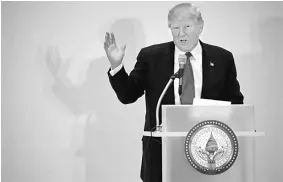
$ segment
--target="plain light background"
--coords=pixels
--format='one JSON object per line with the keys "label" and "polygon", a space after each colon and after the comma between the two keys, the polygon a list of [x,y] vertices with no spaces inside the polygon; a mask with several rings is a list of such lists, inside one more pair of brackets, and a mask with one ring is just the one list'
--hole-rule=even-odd
{"label": "plain light background", "polygon": [[[1,16],[2,26],[2,55],[1,59],[2,69],[2,160],[1,169],[3,182],[81,182],[140,181],[139,177],[141,160],[141,140],[144,123],[145,106],[143,97],[133,104],[125,106],[119,102],[109,83],[107,75],[109,64],[103,49],[105,31],[114,31],[118,44],[127,44],[126,54],[124,62],[127,71],[132,70],[137,54],[142,47],[172,40],[167,27],[167,13],[177,2],[2,2]],[[282,97],[283,87],[282,69],[283,65],[283,2],[194,2],[201,9],[204,21],[204,29],[201,40],[207,43],[223,47],[234,54],[241,89],[245,97],[244,103],[255,105],[255,116],[257,131],[266,131],[266,137],[257,138],[256,155],[256,182],[282,182],[283,101]]]}

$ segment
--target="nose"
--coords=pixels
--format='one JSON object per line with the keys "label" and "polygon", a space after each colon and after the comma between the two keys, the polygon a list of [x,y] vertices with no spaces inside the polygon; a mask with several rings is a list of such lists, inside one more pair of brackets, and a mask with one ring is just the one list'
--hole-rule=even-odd
{"label": "nose", "polygon": [[181,27],[179,32],[179,36],[181,36],[185,35],[184,30],[184,29],[185,28]]}

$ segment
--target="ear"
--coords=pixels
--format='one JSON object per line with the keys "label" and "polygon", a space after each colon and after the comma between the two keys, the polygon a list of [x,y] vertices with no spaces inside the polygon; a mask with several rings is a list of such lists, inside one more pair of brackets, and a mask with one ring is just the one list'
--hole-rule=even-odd
{"label": "ear", "polygon": [[172,32],[170,28],[168,28],[168,33],[171,37],[172,36]]}
{"label": "ear", "polygon": [[200,35],[202,33],[203,29],[203,24],[200,24],[199,26],[199,30],[198,34]]}

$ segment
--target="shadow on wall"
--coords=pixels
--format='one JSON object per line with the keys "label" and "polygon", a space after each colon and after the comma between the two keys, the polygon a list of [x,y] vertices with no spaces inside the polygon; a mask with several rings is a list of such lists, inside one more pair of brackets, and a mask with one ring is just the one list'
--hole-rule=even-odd
{"label": "shadow on wall", "polygon": [[[98,181],[102,182],[115,181],[134,181],[139,178],[139,171],[135,175],[132,162],[138,162],[137,170],[139,170],[140,161],[140,156],[134,156],[140,149],[140,138],[127,136],[137,136],[135,118],[143,109],[135,110],[130,110],[130,116],[128,108],[120,103],[110,85],[107,73],[110,65],[106,56],[91,60],[72,60],[72,58],[66,60],[62,60],[58,48],[54,47],[47,48],[46,65],[54,80],[52,87],[53,94],[73,113],[76,118],[76,122],[73,127],[72,147],[74,151],[72,155],[77,159],[74,160],[81,160],[82,162],[73,162],[73,179],[77,176],[81,176],[85,179],[76,179],[80,181]],[[125,63],[134,65],[138,51],[145,45],[145,36],[141,22],[137,19],[118,19],[111,26],[111,31],[114,32],[117,42],[122,42],[127,44],[126,54],[124,60]],[[74,165],[80,165],[83,174],[76,174],[78,167]],[[131,65],[130,69],[134,68]]]}

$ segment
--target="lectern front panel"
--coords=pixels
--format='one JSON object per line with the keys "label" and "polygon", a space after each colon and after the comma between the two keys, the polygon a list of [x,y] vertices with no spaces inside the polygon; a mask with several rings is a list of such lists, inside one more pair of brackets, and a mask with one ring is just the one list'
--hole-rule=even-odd
{"label": "lectern front panel", "polygon": [[242,135],[237,137],[239,148],[237,157],[233,165],[229,169],[222,173],[213,175],[209,174],[204,174],[196,170],[188,161],[185,151],[186,132],[189,132],[197,123],[207,120],[214,120],[222,122],[226,124],[234,131],[236,135],[242,132],[246,132],[254,130],[253,111],[253,107],[249,106],[219,106],[215,107],[209,106],[163,106],[162,116],[163,118],[162,130],[165,134],[162,138],[163,177],[163,182],[203,182],[207,181],[214,182],[254,182],[254,137]]}

